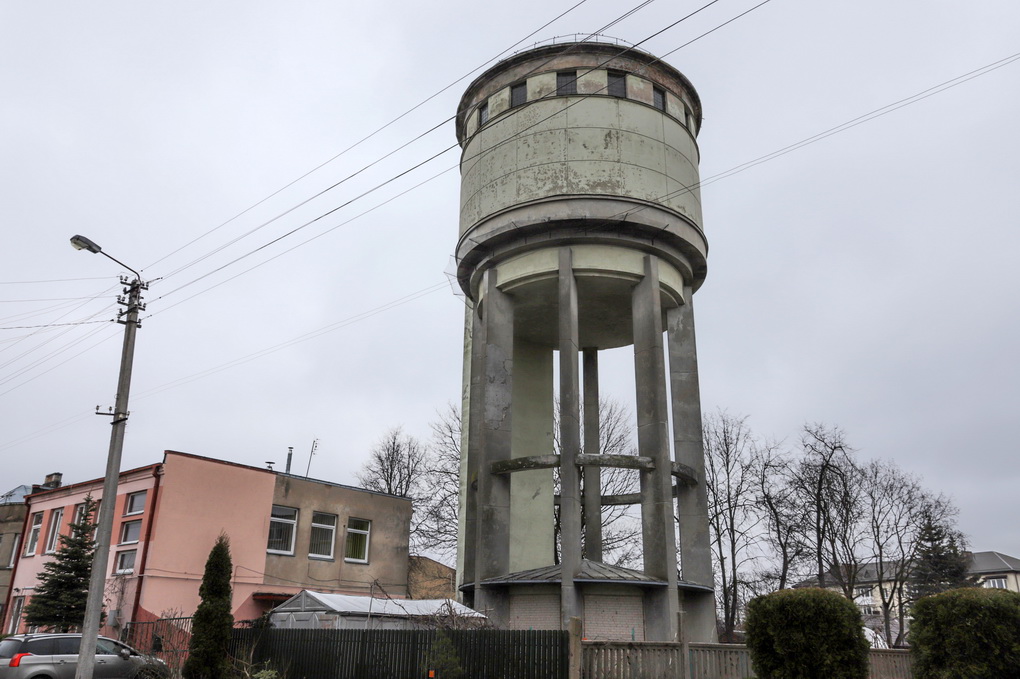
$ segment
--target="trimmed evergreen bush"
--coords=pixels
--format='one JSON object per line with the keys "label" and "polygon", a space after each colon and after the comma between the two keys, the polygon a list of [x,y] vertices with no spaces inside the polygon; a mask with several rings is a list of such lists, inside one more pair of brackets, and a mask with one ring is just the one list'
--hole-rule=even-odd
{"label": "trimmed evergreen bush", "polygon": [[755,598],[748,604],[746,624],[747,642],[755,672],[759,679],[867,679],[869,672],[868,657],[870,646],[864,634],[860,613],[856,605],[838,593],[818,588],[805,588],[793,590],[783,590]]}
{"label": "trimmed evergreen bush", "polygon": [[949,591],[921,599],[915,603],[909,639],[914,657],[914,675],[916,679],[1020,679],[1020,594],[1008,590],[968,588]]}
{"label": "trimmed evergreen bush", "polygon": [[232,676],[232,666],[227,652],[232,635],[233,624],[231,582],[233,570],[228,537],[221,533],[209,555],[199,592],[201,600],[192,621],[192,633],[189,649],[189,656],[182,669],[183,679],[227,679]]}

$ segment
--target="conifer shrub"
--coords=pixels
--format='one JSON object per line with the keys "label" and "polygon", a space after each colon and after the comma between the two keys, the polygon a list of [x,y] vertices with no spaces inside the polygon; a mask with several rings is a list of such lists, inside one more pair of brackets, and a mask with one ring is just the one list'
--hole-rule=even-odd
{"label": "conifer shrub", "polygon": [[232,666],[228,653],[228,647],[231,640],[233,626],[231,580],[233,571],[228,538],[221,533],[208,557],[202,582],[199,591],[201,601],[192,620],[192,633],[189,649],[189,656],[182,669],[183,679],[227,679],[232,676]]}
{"label": "conifer shrub", "polygon": [[870,646],[864,634],[860,612],[855,604],[838,593],[818,588],[804,588],[795,590],[783,590],[755,598],[748,604],[746,624],[747,642],[756,676],[760,679],[867,679],[869,674],[868,657]]}
{"label": "conifer shrub", "polygon": [[1006,590],[975,588],[953,590],[921,599],[915,603],[909,639],[914,657],[914,675],[916,679],[1020,679],[1020,594]]}

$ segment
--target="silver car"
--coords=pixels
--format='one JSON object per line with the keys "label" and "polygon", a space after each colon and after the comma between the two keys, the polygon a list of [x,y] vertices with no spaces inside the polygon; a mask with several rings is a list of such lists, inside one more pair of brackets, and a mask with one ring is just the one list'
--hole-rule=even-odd
{"label": "silver car", "polygon": [[[14,635],[0,640],[0,679],[73,679],[75,675],[81,634],[40,633]],[[145,656],[126,645],[106,637],[99,637],[97,642],[96,661],[94,675],[95,679],[128,679],[136,677],[168,677],[169,672],[161,660]]]}

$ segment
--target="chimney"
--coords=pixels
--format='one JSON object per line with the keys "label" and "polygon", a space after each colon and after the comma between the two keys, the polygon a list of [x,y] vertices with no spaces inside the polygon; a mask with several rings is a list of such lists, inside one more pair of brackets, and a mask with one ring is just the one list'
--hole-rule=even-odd
{"label": "chimney", "polygon": [[61,487],[62,483],[62,473],[56,472],[47,475],[43,484],[42,483],[42,488],[47,489],[55,489]]}

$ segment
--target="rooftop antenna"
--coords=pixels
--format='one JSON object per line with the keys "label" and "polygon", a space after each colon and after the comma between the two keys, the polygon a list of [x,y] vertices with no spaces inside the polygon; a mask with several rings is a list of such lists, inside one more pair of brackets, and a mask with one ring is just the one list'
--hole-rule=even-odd
{"label": "rooftop antenna", "polygon": [[309,456],[308,464],[306,468],[306,477],[308,477],[310,469],[310,465],[313,457],[317,448],[318,443],[319,439],[314,439],[311,448]]}
{"label": "rooftop antenna", "polygon": [[288,447],[288,451],[285,470],[285,473],[289,474],[291,472],[291,468],[293,453],[293,447]]}

